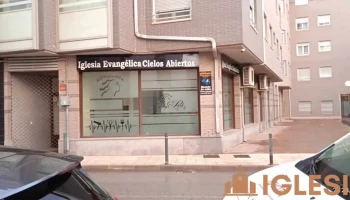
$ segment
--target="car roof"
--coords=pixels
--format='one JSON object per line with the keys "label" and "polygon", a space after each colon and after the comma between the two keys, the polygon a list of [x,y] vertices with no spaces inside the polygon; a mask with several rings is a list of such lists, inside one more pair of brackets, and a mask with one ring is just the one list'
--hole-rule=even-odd
{"label": "car roof", "polygon": [[24,149],[9,147],[0,146],[0,199],[3,199],[17,193],[27,189],[35,185],[51,178],[67,170],[74,168],[80,164],[84,157],[79,156],[62,154],[57,153],[33,150]]}

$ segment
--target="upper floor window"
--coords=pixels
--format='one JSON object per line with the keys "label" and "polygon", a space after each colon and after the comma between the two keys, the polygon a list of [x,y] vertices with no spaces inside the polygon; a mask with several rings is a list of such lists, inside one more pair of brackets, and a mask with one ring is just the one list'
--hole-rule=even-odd
{"label": "upper floor window", "polygon": [[191,15],[192,1],[190,0],[175,0],[177,1],[169,0],[153,0],[153,23],[162,22],[180,21],[187,20],[191,19]]}
{"label": "upper floor window", "polygon": [[333,101],[331,100],[324,100],[326,101],[321,101],[321,113],[324,114],[333,114]]}
{"label": "upper floor window", "polygon": [[297,80],[300,81],[310,81],[311,79],[311,77],[310,68],[301,68],[297,69]]}
{"label": "upper floor window", "polygon": [[255,28],[256,26],[256,0],[250,0],[250,20],[251,26],[252,24]]}
{"label": "upper floor window", "polygon": [[297,56],[306,56],[310,54],[310,50],[309,43],[300,43],[298,44],[297,45]]}
{"label": "upper floor window", "polygon": [[269,28],[270,32],[269,30],[270,38],[270,45],[272,49],[273,46],[273,40],[274,42],[273,33],[272,27],[270,24]]}
{"label": "upper floor window", "polygon": [[285,30],[282,30],[281,34],[282,44],[285,45],[286,43],[286,34]]}
{"label": "upper floor window", "polygon": [[277,45],[276,44],[277,48],[276,47],[277,50],[277,58],[280,58],[280,54],[279,41],[278,40],[276,41]]}
{"label": "upper floor window", "polygon": [[296,21],[296,30],[308,30],[309,28],[309,18],[305,17],[306,18],[297,18]]}
{"label": "upper floor window", "polygon": [[318,16],[318,26],[325,26],[330,25],[330,15],[320,15],[322,16]]}
{"label": "upper floor window", "polygon": [[281,9],[281,13],[284,13],[285,11],[285,1],[284,0],[280,0]]}
{"label": "upper floor window", "polygon": [[306,114],[311,114],[312,112],[312,102],[310,101],[301,101],[299,102],[298,103],[298,107],[299,113]]}
{"label": "upper floor window", "polygon": [[0,13],[3,12],[16,11],[31,8],[32,4],[31,5],[31,0],[0,0]]}
{"label": "upper floor window", "polygon": [[308,0],[295,0],[295,4],[296,6],[303,5],[307,5],[308,4]]}
{"label": "upper floor window", "polygon": [[286,77],[287,73],[287,64],[286,60],[284,60],[282,61],[283,75],[285,75]]}
{"label": "upper floor window", "polygon": [[106,7],[107,5],[107,1],[105,0],[59,0],[59,12],[68,12],[84,10],[88,9]]}
{"label": "upper floor window", "polygon": [[322,41],[318,43],[319,47],[319,52],[326,52],[331,51],[331,41]]}
{"label": "upper floor window", "polygon": [[320,67],[319,70],[319,74],[320,78],[327,78],[332,77],[332,67],[330,66],[326,66],[324,67]]}
{"label": "upper floor window", "polygon": [[264,28],[265,26],[264,35],[264,36],[267,41],[268,34],[268,30],[267,17],[265,13],[264,15]]}

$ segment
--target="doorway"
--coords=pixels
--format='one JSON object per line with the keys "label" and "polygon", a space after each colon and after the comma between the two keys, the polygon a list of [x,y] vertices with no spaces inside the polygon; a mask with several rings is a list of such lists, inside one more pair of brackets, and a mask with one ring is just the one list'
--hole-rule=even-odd
{"label": "doorway", "polygon": [[341,94],[341,114],[342,118],[350,118],[350,95],[348,94]]}
{"label": "doorway", "polygon": [[59,110],[56,102],[55,101],[58,96],[58,72],[11,72],[12,96],[12,139],[13,145],[17,147],[50,151],[57,151],[59,136],[58,132],[59,130]]}

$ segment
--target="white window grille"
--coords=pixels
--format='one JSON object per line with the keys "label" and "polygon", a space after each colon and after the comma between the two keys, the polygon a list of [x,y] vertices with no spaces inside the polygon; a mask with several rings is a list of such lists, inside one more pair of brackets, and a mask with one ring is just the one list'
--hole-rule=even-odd
{"label": "white window grille", "polygon": [[176,21],[187,20],[191,19],[192,11],[192,1],[190,0],[153,0],[153,23],[162,22],[167,22]]}

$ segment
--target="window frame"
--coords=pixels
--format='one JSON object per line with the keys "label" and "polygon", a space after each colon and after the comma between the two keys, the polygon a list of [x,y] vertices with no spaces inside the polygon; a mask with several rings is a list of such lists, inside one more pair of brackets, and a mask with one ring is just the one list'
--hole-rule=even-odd
{"label": "window frame", "polygon": [[[306,42],[308,43],[297,43],[296,46],[296,55],[299,56],[309,56],[310,54],[310,43]],[[303,47],[303,53],[301,54],[300,55],[298,49],[299,47]],[[305,54],[304,47],[307,46],[308,48],[308,54]]]}
{"label": "window frame", "polygon": [[[318,44],[318,51],[322,53],[323,52],[331,52],[332,50],[332,44],[331,40],[326,40],[322,41],[319,41]],[[329,50],[321,50],[321,47],[327,47],[325,46],[321,46],[322,43],[326,43],[324,42],[329,42]]]}
{"label": "window frame", "polygon": [[[298,113],[303,114],[312,114],[312,101],[298,101]],[[310,112],[308,112],[300,111],[300,103],[310,103]]]}
{"label": "window frame", "polygon": [[[300,82],[311,81],[311,69],[306,67],[302,68],[297,68],[297,81]],[[299,75],[299,70],[307,70],[305,69],[309,70],[309,79],[301,79]]]}
{"label": "window frame", "polygon": [[[330,14],[326,14],[324,15],[318,15],[317,18],[317,22],[318,26],[322,27],[323,26],[330,26],[331,24],[331,15]],[[320,17],[326,17],[324,16],[329,16],[329,22],[328,20],[329,24],[325,24],[321,25],[320,22]]]}
{"label": "window frame", "polygon": [[[235,111],[234,90],[234,77],[237,76],[233,74],[225,71],[223,69],[222,76],[222,77],[226,76],[227,77],[232,78],[232,83],[231,92],[232,96],[231,100],[232,108],[232,127],[225,129],[224,124],[225,119],[224,116],[224,98],[222,97],[223,112],[222,117],[223,115],[223,123],[224,131],[226,131],[231,130],[236,128],[235,123]],[[224,86],[223,77],[222,79],[222,86]],[[223,89],[222,90],[223,92]]]}
{"label": "window frame", "polygon": [[[0,8],[0,14],[12,12],[16,12],[25,10],[29,10],[32,9],[33,4],[31,0],[24,0],[22,1],[15,2],[9,3],[7,3],[5,4],[6,3],[0,4],[1,5],[5,7]],[[18,6],[22,6],[20,5],[27,5],[25,6],[27,7],[18,9],[2,11],[2,9],[7,8]],[[3,5],[8,5],[6,6]]]}
{"label": "window frame", "polygon": [[[157,18],[156,5],[156,1],[158,0],[152,0],[152,24],[156,24],[171,23],[187,21],[191,21],[192,19],[192,12],[193,4],[192,0],[188,0],[190,1],[190,9],[186,9],[174,11],[168,11],[160,14],[168,14],[172,13],[175,14],[180,12],[184,12],[188,11],[189,13],[188,18],[184,18],[182,19],[179,15],[180,19],[174,18],[176,19],[173,19],[157,21],[158,18]],[[184,16],[186,16],[185,14]]]}
{"label": "window frame", "polygon": [[[321,114],[326,115],[330,115],[334,114],[334,104],[333,100],[321,100],[320,105],[320,110]],[[321,103],[328,103],[331,102],[332,104],[332,112],[325,112],[321,109],[324,108],[322,106],[323,104]]]}
{"label": "window frame", "polygon": [[[309,17],[300,17],[295,19],[295,23],[296,31],[305,31],[309,30],[310,26],[310,21]],[[305,24],[305,23],[307,24],[307,28],[299,29],[298,28],[298,24]],[[307,22],[298,22],[298,20],[300,21],[307,20]]]}
{"label": "window frame", "polygon": [[[94,135],[88,136],[84,136],[84,122],[83,101],[83,73],[91,73],[89,72],[79,72],[79,105],[81,109],[79,111],[80,121],[79,119],[80,125],[80,138],[120,138],[125,137],[125,138],[148,137],[158,137],[162,135],[145,134],[142,130],[142,94],[141,71],[173,70],[196,70],[197,76],[197,98],[198,104],[197,102],[198,110],[198,133],[188,134],[182,134],[172,133],[168,135],[175,136],[198,136],[202,135],[201,128],[201,121],[200,90],[200,77],[199,71],[200,71],[199,67],[173,67],[175,68],[159,69],[161,68],[143,69],[123,69],[110,70],[114,72],[123,71],[138,71],[138,103],[140,112],[139,117],[139,129],[138,134],[133,135],[111,136],[98,136]],[[96,70],[95,72],[105,72],[109,70],[107,70]]]}
{"label": "window frame", "polygon": [[[333,76],[333,70],[332,66],[323,66],[319,67],[319,77],[322,78],[332,78]],[[321,70],[325,68],[330,68],[330,73],[331,71],[330,76],[321,76]]]}

